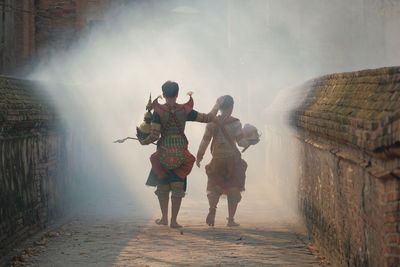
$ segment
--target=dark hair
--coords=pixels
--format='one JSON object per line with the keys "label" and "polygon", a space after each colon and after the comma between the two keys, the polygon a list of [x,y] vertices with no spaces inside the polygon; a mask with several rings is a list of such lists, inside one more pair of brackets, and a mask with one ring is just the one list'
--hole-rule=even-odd
{"label": "dark hair", "polygon": [[164,96],[167,97],[171,98],[176,97],[178,96],[179,88],[178,84],[176,82],[170,81],[166,81],[162,86],[162,91]]}
{"label": "dark hair", "polygon": [[233,97],[229,95],[226,95],[223,103],[221,104],[220,108],[221,110],[225,110],[231,108],[233,106],[234,102]]}

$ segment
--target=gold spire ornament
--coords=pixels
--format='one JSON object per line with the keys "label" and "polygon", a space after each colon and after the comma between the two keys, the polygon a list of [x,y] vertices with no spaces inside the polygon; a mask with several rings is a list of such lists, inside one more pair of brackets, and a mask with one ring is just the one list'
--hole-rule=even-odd
{"label": "gold spire ornament", "polygon": [[[114,143],[123,143],[127,140],[131,139],[132,140],[136,140],[140,141],[145,139],[146,137],[150,135],[151,127],[152,114],[151,112],[153,108],[152,106],[151,93],[148,102],[146,106],[146,112],[144,115],[144,120],[139,127],[136,127],[137,135],[136,133],[137,138],[133,137],[128,137],[121,139],[115,140]],[[157,144],[153,143],[151,143],[155,145]]]}
{"label": "gold spire ornament", "polygon": [[151,124],[152,114],[151,112],[153,108],[152,109],[152,104],[151,93],[148,102],[146,106],[146,112],[144,115],[144,120],[139,127],[136,127],[137,132],[136,136],[141,140],[145,139],[149,134],[150,136]]}

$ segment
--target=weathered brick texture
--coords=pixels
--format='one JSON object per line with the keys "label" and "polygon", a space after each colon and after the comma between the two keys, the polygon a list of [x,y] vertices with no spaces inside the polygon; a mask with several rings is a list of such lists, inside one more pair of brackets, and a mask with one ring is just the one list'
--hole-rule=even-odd
{"label": "weathered brick texture", "polygon": [[399,266],[400,260],[400,66],[380,69],[329,75],[307,82],[301,89],[308,91],[303,102],[292,115],[292,121],[297,128],[302,145],[300,182],[299,187],[300,208],[304,216],[310,236],[323,253],[334,263],[341,266]]}
{"label": "weathered brick texture", "polygon": [[2,48],[0,51],[0,74],[16,76],[24,76],[31,71],[35,64],[39,61],[47,61],[52,55],[65,51],[73,43],[84,29],[94,21],[100,21],[110,3],[109,0],[2,0],[0,3],[0,38],[2,41]]}
{"label": "weathered brick texture", "polygon": [[5,74],[13,74],[17,71],[22,72],[27,71],[33,59],[35,49],[34,44],[34,22],[35,18],[34,9],[34,0],[4,0],[0,2],[0,34],[2,46],[0,52],[0,73]]}
{"label": "weathered brick texture", "polygon": [[102,16],[108,6],[110,0],[41,0],[36,1],[35,12],[36,10],[35,24],[35,40],[37,49],[37,57],[42,60],[45,60],[51,57],[54,53],[58,53],[64,51],[69,48],[72,43],[77,40],[81,30],[82,30],[89,24],[91,20],[98,19]]}
{"label": "weathered brick texture", "polygon": [[46,225],[51,220],[60,215],[64,204],[64,189],[67,182],[66,167],[66,144],[64,131],[58,126],[60,121],[56,112],[51,105],[51,99],[41,92],[37,85],[32,82],[0,77],[0,258],[16,243]]}

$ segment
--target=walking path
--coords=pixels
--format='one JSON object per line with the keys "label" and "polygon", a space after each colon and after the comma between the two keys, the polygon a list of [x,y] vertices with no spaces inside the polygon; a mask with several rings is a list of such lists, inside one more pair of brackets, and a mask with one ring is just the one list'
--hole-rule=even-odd
{"label": "walking path", "polygon": [[180,223],[186,226],[181,229],[170,229],[169,227],[156,225],[153,220],[146,216],[136,217],[114,218],[110,217],[79,215],[63,225],[50,232],[44,233],[26,242],[25,247],[19,255],[14,258],[14,266],[152,266],[316,266],[321,265],[321,257],[312,254],[310,249],[303,241],[303,236],[300,232],[293,229],[293,225],[282,223],[266,223],[241,221],[242,226],[234,228],[226,227],[221,219],[216,221],[216,227],[210,228],[204,224],[204,214],[194,213],[187,207],[183,207],[180,218]]}

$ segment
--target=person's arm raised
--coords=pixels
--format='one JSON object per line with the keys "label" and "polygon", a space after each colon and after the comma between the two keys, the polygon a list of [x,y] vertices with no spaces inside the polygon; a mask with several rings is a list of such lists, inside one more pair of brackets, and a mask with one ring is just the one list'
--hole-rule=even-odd
{"label": "person's arm raised", "polygon": [[192,115],[193,118],[187,120],[197,121],[198,122],[207,123],[212,122],[215,118],[217,114],[219,109],[225,98],[224,96],[218,98],[215,104],[210,112],[206,114],[207,113],[201,113],[193,110],[192,112],[195,112],[196,114],[189,114],[189,116]]}

